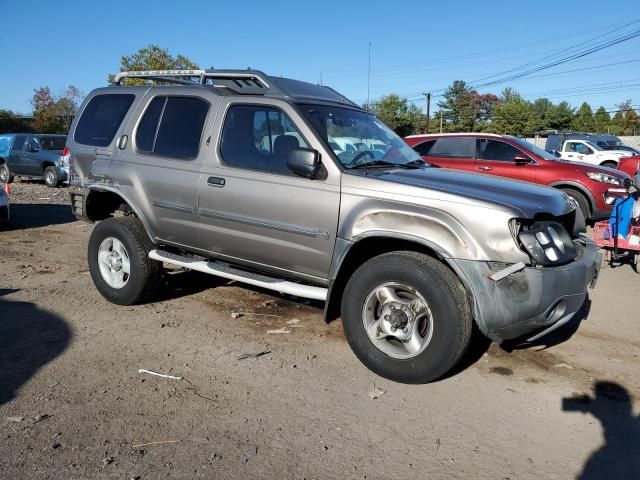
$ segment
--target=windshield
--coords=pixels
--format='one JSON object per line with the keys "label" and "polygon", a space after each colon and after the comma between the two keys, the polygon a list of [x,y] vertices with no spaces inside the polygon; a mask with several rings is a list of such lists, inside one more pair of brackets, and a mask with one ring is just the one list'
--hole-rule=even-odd
{"label": "windshield", "polygon": [[350,168],[396,166],[427,166],[416,152],[411,148],[396,134],[373,115],[362,111],[330,106],[314,105],[302,105],[303,112],[318,134],[332,150],[336,157],[345,168]]}
{"label": "windshield", "polygon": [[519,138],[510,136],[509,138],[518,144],[518,145],[532,153],[546,160],[559,160],[556,156],[549,152],[527,141],[523,140]]}
{"label": "windshield", "polygon": [[603,149],[599,146],[590,141],[586,141],[585,143],[592,148],[597,151],[603,151]]}

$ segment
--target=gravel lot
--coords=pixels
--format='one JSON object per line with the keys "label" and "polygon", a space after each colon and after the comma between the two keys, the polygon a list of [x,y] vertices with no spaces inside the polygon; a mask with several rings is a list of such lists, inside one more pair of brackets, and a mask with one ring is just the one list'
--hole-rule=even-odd
{"label": "gravel lot", "polygon": [[[399,385],[374,376],[357,361],[344,339],[340,322],[323,324],[320,306],[190,272],[175,272],[157,302],[135,307],[120,307],[107,303],[92,286],[86,263],[86,244],[92,226],[75,220],[69,212],[67,189],[49,189],[37,182],[13,183],[12,222],[0,230],[0,478],[107,478],[111,479],[202,478],[497,479],[640,478],[640,421],[637,413],[640,399],[640,324],[638,318],[640,278],[629,266],[605,270],[578,318],[556,334],[530,346],[510,345],[504,349],[478,339],[458,372],[436,383],[419,386]],[[138,371],[144,368],[183,379],[163,378]],[[231,318],[231,312],[246,312],[239,318]],[[243,359],[243,353],[263,355]]]}

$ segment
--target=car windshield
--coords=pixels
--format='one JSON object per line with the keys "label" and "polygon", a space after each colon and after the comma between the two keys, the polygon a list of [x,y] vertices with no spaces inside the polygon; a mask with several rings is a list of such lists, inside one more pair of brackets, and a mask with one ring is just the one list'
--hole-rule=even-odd
{"label": "car windshield", "polygon": [[347,108],[319,105],[301,105],[303,112],[318,134],[332,150],[336,157],[345,168],[384,167],[393,167],[400,166],[411,167],[428,166],[415,151],[411,148],[396,134],[373,115],[366,112]]}
{"label": "car windshield", "polygon": [[529,142],[516,137],[512,137],[508,137],[515,142],[524,149],[546,160],[560,160],[556,156],[549,152]]}
{"label": "car windshield", "polygon": [[592,142],[588,141],[585,141],[585,143],[595,150],[598,151],[603,151],[603,148],[597,145]]}

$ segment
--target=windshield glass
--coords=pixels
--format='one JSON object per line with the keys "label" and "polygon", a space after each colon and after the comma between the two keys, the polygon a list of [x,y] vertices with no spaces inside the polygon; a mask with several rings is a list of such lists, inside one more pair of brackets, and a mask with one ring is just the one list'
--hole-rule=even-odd
{"label": "windshield glass", "polygon": [[556,156],[549,152],[531,143],[526,141],[519,138],[510,136],[509,138],[515,142],[520,146],[525,149],[546,160],[559,160]]}
{"label": "windshield glass", "polygon": [[603,149],[599,146],[590,141],[586,141],[585,143],[595,150],[598,151],[602,151]]}
{"label": "windshield glass", "polygon": [[409,164],[426,166],[417,153],[411,148],[395,133],[374,116],[368,113],[361,111],[331,106],[313,105],[302,105],[301,108],[315,130],[331,149],[344,168],[356,168],[374,166],[401,166]]}

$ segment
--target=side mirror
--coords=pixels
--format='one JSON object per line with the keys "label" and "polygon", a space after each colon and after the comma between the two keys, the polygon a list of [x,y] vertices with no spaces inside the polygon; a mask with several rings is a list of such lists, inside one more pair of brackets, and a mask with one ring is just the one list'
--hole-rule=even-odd
{"label": "side mirror", "polygon": [[287,166],[291,171],[300,176],[311,179],[318,178],[322,168],[322,165],[320,161],[320,155],[317,150],[306,148],[298,148],[291,151],[288,157]]}
{"label": "side mirror", "polygon": [[561,155],[560,151],[556,150],[555,149],[552,153],[557,157],[560,158],[561,156]]}
{"label": "side mirror", "polygon": [[38,152],[39,150],[39,148],[35,145],[30,143],[28,144],[27,145],[27,151],[30,152]]}
{"label": "side mirror", "polygon": [[518,165],[522,165],[529,164],[531,163],[531,159],[522,155],[515,155],[513,159],[517,166]]}

